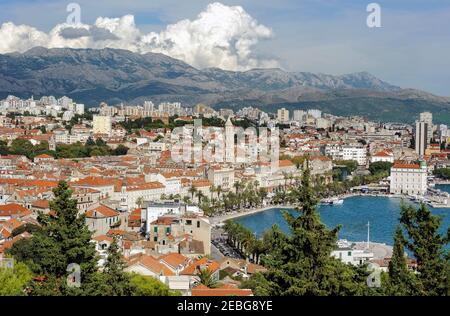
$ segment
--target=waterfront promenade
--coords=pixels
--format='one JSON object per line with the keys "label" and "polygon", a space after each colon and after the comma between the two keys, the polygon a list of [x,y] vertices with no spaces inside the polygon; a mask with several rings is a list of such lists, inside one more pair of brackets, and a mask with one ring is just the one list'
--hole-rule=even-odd
{"label": "waterfront promenade", "polygon": [[210,217],[210,220],[211,224],[219,224],[224,222],[228,220],[237,218],[250,215],[255,214],[269,210],[275,208],[293,208],[296,206],[292,205],[268,205],[260,208],[246,209],[245,209],[241,211],[236,211],[222,215],[218,216]]}
{"label": "waterfront promenade", "polygon": [[[284,205],[269,205],[262,207],[258,208],[246,209],[240,211],[236,211],[222,215],[218,216],[210,217],[211,224],[217,224],[222,223],[228,220],[238,218],[245,216],[256,214],[262,212],[275,208],[281,208],[291,209],[297,207],[294,205],[282,204]],[[349,193],[342,195],[336,196],[336,198],[343,199],[359,196],[383,197],[402,198],[407,198],[407,196],[396,195],[388,194],[374,194],[370,193],[366,194],[360,193]]]}

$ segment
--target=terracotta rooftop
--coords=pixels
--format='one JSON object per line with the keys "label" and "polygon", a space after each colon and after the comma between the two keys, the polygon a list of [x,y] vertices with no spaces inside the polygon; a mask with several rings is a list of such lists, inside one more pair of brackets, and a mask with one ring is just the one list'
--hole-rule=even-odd
{"label": "terracotta rooftop", "polygon": [[114,217],[119,215],[119,212],[116,211],[106,206],[102,205],[99,206],[86,212],[86,217],[91,218],[111,217]]}

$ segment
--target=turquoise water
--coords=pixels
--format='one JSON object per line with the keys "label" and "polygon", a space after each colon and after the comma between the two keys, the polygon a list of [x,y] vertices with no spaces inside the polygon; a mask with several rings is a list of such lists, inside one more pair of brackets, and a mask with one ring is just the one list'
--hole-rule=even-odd
{"label": "turquoise water", "polygon": [[[341,228],[339,235],[339,239],[347,239],[351,241],[363,241],[367,239],[367,223],[370,222],[370,241],[385,243],[392,245],[394,232],[397,225],[399,216],[401,199],[384,197],[362,197],[358,196],[345,199],[343,205],[331,206],[319,206],[319,212],[322,220],[330,229],[340,224]],[[266,211],[236,219],[236,221],[242,224],[260,236],[275,223],[285,231],[288,232],[288,227],[282,215],[282,210],[286,210],[292,214],[296,214],[295,210],[275,208]],[[441,227],[441,233],[445,234],[450,224],[450,209],[431,208],[433,214],[441,216],[443,219]],[[450,192],[450,185],[440,187],[440,189]]]}

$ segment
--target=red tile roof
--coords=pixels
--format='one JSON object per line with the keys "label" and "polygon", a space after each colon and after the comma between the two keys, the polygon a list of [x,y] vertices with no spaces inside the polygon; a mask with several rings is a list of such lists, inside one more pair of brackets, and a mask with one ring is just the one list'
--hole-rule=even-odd
{"label": "red tile roof", "polygon": [[183,275],[192,275],[199,271],[199,269],[206,268],[211,272],[213,272],[217,271],[220,267],[220,265],[215,261],[211,260],[206,257],[204,257],[198,260],[186,267],[181,273]]}
{"label": "red tile roof", "polygon": [[86,217],[91,218],[111,217],[114,217],[119,215],[119,212],[116,211],[106,206],[102,205],[99,206],[86,212]]}
{"label": "red tile roof", "polygon": [[395,163],[393,166],[393,168],[402,169],[420,169],[420,165],[416,164],[409,164],[399,163]]}
{"label": "red tile roof", "polygon": [[161,263],[155,258],[151,256],[146,255],[142,255],[135,259],[131,259],[128,264],[128,267],[135,265],[141,265],[145,267],[157,275],[170,276],[176,275],[172,271],[163,264]]}
{"label": "red tile roof", "polygon": [[160,261],[167,263],[170,266],[174,268],[176,268],[181,265],[182,266],[186,265],[190,260],[190,259],[180,254],[176,253],[171,253],[160,257]]}
{"label": "red tile roof", "polygon": [[30,210],[19,204],[13,203],[10,204],[0,205],[0,216],[7,216],[16,215],[23,216],[30,215],[32,212]]}

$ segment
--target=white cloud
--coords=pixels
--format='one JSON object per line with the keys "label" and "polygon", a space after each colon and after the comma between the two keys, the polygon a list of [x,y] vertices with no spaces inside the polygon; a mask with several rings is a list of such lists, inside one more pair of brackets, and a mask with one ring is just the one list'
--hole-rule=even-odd
{"label": "white cloud", "polygon": [[93,25],[79,24],[75,25],[63,24],[58,24],[48,33],[40,31],[33,27],[25,25],[16,25],[10,22],[3,23],[0,28],[0,53],[23,52],[35,46],[43,46],[49,48],[61,47],[82,48],[121,48],[141,53],[154,52],[162,53],[184,61],[198,68],[215,67],[231,70],[245,70],[258,67],[278,67],[278,61],[255,56],[252,49],[261,40],[272,37],[272,30],[260,24],[240,6],[227,6],[220,3],[212,3],[193,20],[182,20],[174,24],[168,25],[165,30],[158,33],[152,32],[145,34],[138,29],[135,23],[133,14],[117,18],[98,17]]}

